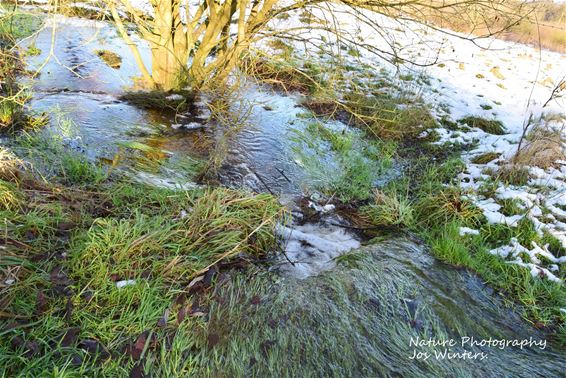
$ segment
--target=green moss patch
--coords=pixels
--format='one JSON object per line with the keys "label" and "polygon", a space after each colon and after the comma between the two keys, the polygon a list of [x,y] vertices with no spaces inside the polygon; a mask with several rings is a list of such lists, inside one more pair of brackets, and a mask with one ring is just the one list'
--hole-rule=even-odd
{"label": "green moss patch", "polygon": [[506,132],[502,122],[498,120],[490,119],[474,116],[468,116],[458,120],[458,122],[468,125],[468,126],[478,128],[488,133],[496,135],[504,135]]}

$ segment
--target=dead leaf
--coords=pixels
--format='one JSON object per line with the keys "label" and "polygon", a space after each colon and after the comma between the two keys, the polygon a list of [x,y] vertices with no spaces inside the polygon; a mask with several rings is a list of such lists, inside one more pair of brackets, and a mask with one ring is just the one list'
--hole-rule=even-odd
{"label": "dead leaf", "polygon": [[166,309],[163,316],[158,320],[157,325],[160,328],[164,328],[167,326],[168,318],[170,313],[170,309]]}
{"label": "dead leaf", "polygon": [[92,355],[98,355],[101,359],[106,359],[111,356],[106,349],[98,340],[92,339],[86,339],[79,342],[79,347],[87,352]]}
{"label": "dead leaf", "polygon": [[91,301],[94,295],[92,291],[88,290],[86,290],[82,295],[82,297],[87,303]]}
{"label": "dead leaf", "polygon": [[271,340],[266,340],[260,344],[260,348],[264,356],[268,356],[267,355],[274,344],[275,346],[275,342]]}
{"label": "dead leaf", "polygon": [[56,293],[60,295],[72,295],[72,291],[69,286],[73,284],[73,281],[69,279],[64,269],[61,265],[57,265],[50,273],[50,278]]}
{"label": "dead leaf", "polygon": [[214,266],[208,270],[204,275],[204,277],[202,281],[204,286],[207,287],[211,286],[213,280],[217,273],[217,268],[218,267]]}
{"label": "dead leaf", "polygon": [[188,293],[192,293],[200,291],[204,286],[202,282],[204,280],[204,276],[199,276],[197,277],[191,281],[187,287],[187,291]]}
{"label": "dead leaf", "polygon": [[18,349],[23,348],[25,351],[24,356],[28,358],[39,355],[40,351],[39,344],[35,341],[25,341],[22,337],[17,336],[12,339],[11,344],[13,349]]}
{"label": "dead leaf", "polygon": [[175,304],[180,305],[184,304],[184,303],[186,300],[186,294],[184,293],[182,293],[178,295],[175,301]]}
{"label": "dead leaf", "polygon": [[45,312],[46,311],[48,307],[47,300],[43,292],[42,291],[38,291],[36,303],[36,312],[37,314],[41,314]]}
{"label": "dead leaf", "polygon": [[64,268],[60,265],[56,265],[58,266],[54,267],[50,274],[51,282],[56,285],[68,285],[72,283],[68,278],[67,274],[65,273]]}
{"label": "dead leaf", "polygon": [[139,362],[137,362],[133,367],[130,373],[130,378],[141,378],[145,377],[144,373],[143,372],[142,364]]}
{"label": "dead leaf", "polygon": [[68,322],[70,322],[72,317],[73,311],[73,307],[74,309],[73,303],[71,297],[68,297],[67,300],[64,315],[64,319]]}
{"label": "dead leaf", "polygon": [[65,334],[61,342],[61,346],[64,347],[69,347],[75,344],[78,338],[80,332],[80,328],[78,327],[73,327],[69,329],[68,329]]}
{"label": "dead leaf", "polygon": [[139,335],[129,353],[134,360],[139,360],[144,350],[148,335],[149,335],[149,331],[144,331]]}
{"label": "dead leaf", "polygon": [[78,367],[82,365],[83,363],[83,359],[80,355],[74,354],[72,356],[71,364],[76,367]]}
{"label": "dead leaf", "polygon": [[76,226],[74,223],[70,222],[60,222],[57,227],[59,231],[64,232],[68,231],[72,229]]}
{"label": "dead leaf", "polygon": [[209,334],[208,339],[208,344],[209,348],[211,348],[215,346],[220,340],[220,337],[216,334]]}
{"label": "dead leaf", "polygon": [[250,303],[254,305],[259,305],[261,302],[260,296],[256,295],[251,298]]}
{"label": "dead leaf", "polygon": [[178,325],[182,323],[186,316],[187,312],[187,310],[185,306],[184,306],[180,308],[177,314],[177,323]]}

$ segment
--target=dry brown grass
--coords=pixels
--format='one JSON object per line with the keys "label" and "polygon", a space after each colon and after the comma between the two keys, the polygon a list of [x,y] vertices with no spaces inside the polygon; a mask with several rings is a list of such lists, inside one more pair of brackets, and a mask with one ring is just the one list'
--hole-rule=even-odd
{"label": "dry brown grass", "polygon": [[564,22],[560,23],[556,22],[552,22],[545,24],[538,24],[533,21],[525,21],[501,34],[500,38],[505,40],[538,46],[540,41],[540,47],[562,53],[566,53],[566,30],[564,26]]}
{"label": "dry brown grass", "polygon": [[536,166],[545,169],[556,165],[558,160],[566,160],[566,152],[564,139],[560,130],[553,130],[541,127],[536,127],[527,136],[524,145],[514,157],[513,162],[520,165],[525,165]]}
{"label": "dry brown grass", "polygon": [[24,169],[24,165],[23,161],[18,158],[8,150],[0,146],[0,179],[10,181],[16,180],[19,176],[22,169]]}
{"label": "dry brown grass", "polygon": [[[537,46],[562,53],[566,53],[566,4],[557,4],[547,1],[538,1],[530,3],[509,1],[499,3],[503,8],[499,9],[495,7],[491,10],[485,6],[475,10],[471,8],[460,14],[461,9],[457,7],[447,9],[442,12],[432,11],[426,7],[418,12],[412,12],[412,16],[443,28],[447,28],[462,33],[468,33],[474,36],[483,36],[490,35],[494,31],[503,30],[495,36],[505,40]],[[515,19],[520,21],[513,25]],[[511,15],[516,12],[515,17]]]}

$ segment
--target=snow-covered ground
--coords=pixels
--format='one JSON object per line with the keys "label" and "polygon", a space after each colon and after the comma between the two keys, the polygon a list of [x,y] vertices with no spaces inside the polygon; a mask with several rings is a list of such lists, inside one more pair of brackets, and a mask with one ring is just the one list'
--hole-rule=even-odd
{"label": "snow-covered ground", "polygon": [[[566,161],[559,160],[546,169],[528,165],[530,176],[528,185],[514,186],[499,182],[492,198],[485,198],[477,192],[483,183],[494,180],[487,172],[496,172],[508,163],[515,153],[526,126],[533,130],[536,126],[557,130],[566,138],[564,99],[556,99],[547,103],[554,89],[566,75],[566,56],[520,44],[493,39],[469,41],[465,35],[435,31],[422,25],[405,21],[401,22],[367,11],[353,18],[351,9],[334,4],[323,4],[310,10],[310,21],[306,21],[305,13],[300,12],[287,19],[276,20],[273,24],[275,30],[294,30],[289,32],[303,40],[293,44],[296,53],[309,60],[321,50],[333,50],[346,65],[363,65],[366,70],[373,67],[377,72],[384,67],[395,77],[426,77],[418,91],[423,101],[431,105],[434,115],[455,121],[469,115],[501,121],[506,129],[504,135],[494,135],[475,128],[463,128],[456,130],[436,129],[442,143],[448,142],[474,145],[464,157],[468,169],[458,177],[462,187],[468,191],[467,197],[481,209],[490,223],[499,223],[514,227],[524,217],[530,219],[541,236],[546,232],[556,238],[566,249]],[[553,272],[559,270],[566,257],[556,257],[543,245],[521,246],[514,238],[509,245],[503,245],[490,252],[529,269],[533,275],[560,281]],[[524,210],[522,215],[505,216],[498,201],[513,198]],[[499,157],[485,164],[473,164],[472,159],[487,152],[498,153]],[[320,29],[319,25],[330,25],[341,30],[342,37],[339,41],[334,34]],[[353,46],[348,40],[365,46],[357,49],[360,53],[352,54],[345,53]],[[394,58],[412,62],[399,67],[389,64]],[[476,234],[476,230],[462,230],[466,234]],[[399,80],[399,86],[407,86],[406,82]]]}

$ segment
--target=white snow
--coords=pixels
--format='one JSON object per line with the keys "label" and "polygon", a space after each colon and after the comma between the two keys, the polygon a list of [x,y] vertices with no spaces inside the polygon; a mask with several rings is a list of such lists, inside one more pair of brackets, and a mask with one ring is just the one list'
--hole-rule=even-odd
{"label": "white snow", "polygon": [[323,226],[316,224],[306,224],[301,226],[295,226],[292,228],[284,226],[278,226],[277,231],[284,241],[284,249],[285,259],[283,259],[278,269],[283,273],[301,279],[318,274],[323,271],[331,269],[335,266],[334,259],[339,256],[349,251],[360,247],[360,242],[354,238],[352,234],[345,232],[343,228],[329,225]]}
{"label": "white snow", "polygon": [[127,286],[133,285],[137,282],[135,280],[131,279],[127,280],[123,280],[119,281],[116,282],[116,286],[119,290],[120,289]]}
{"label": "white snow", "polygon": [[[543,106],[550,97],[553,89],[566,72],[566,56],[555,52],[539,50],[529,46],[490,38],[471,43],[464,38],[469,36],[454,33],[450,35],[429,29],[424,25],[403,21],[398,21],[364,10],[364,16],[368,23],[363,23],[350,15],[351,10],[336,4],[323,4],[310,10],[319,20],[332,20],[342,32],[343,39],[339,42],[333,34],[316,28],[316,24],[302,24],[298,16],[273,22],[274,29],[298,28],[292,32],[307,42],[294,44],[295,51],[306,60],[322,50],[330,50],[351,66],[363,66],[366,73],[374,67],[376,73],[385,66],[389,75],[408,75],[428,78],[428,82],[418,84],[421,99],[432,106],[433,114],[456,121],[463,117],[472,115],[501,121],[505,129],[505,135],[493,135],[476,128],[462,128],[456,131],[441,128],[434,131],[441,137],[439,143],[474,143],[474,148],[463,157],[467,165],[466,172],[457,176],[461,186],[467,191],[466,197],[479,207],[490,224],[501,224],[516,227],[521,219],[530,219],[540,237],[546,232],[566,246],[566,168],[564,164],[559,167],[545,169],[527,166],[531,177],[526,185],[512,186],[498,183],[493,198],[485,198],[479,192],[482,184],[492,181],[490,172],[497,172],[515,154],[525,126],[530,118],[533,122],[530,128],[537,126],[558,130],[566,137],[565,104],[563,99],[556,99]],[[558,278],[543,265],[551,261],[553,272],[557,271],[564,260],[553,255],[546,246],[540,247],[536,243],[529,248],[522,246],[515,239],[508,245],[503,245],[490,252],[503,258],[513,257],[513,263],[529,269],[534,277],[542,277],[558,282]],[[348,39],[362,42],[367,46],[359,48],[360,56],[350,56],[339,47]],[[382,57],[400,56],[415,63],[429,65],[424,68],[412,63],[401,67],[388,66]],[[521,214],[503,215],[501,200],[514,200]],[[485,164],[472,164],[471,159],[487,152],[500,153],[499,157]],[[411,90],[410,83],[400,80],[396,82],[401,88]],[[477,234],[478,230],[461,228],[461,234]],[[355,77],[356,72],[348,72],[349,78]],[[361,76],[357,82],[365,82]]]}
{"label": "white snow", "polygon": [[179,94],[172,94],[168,96],[167,95],[166,100],[173,101],[179,101],[184,99],[185,98],[181,95]]}
{"label": "white snow", "polygon": [[459,233],[461,236],[468,235],[479,235],[480,233],[480,231],[466,227],[460,227],[459,232]]}

